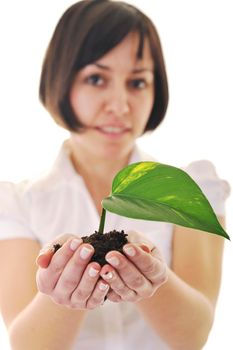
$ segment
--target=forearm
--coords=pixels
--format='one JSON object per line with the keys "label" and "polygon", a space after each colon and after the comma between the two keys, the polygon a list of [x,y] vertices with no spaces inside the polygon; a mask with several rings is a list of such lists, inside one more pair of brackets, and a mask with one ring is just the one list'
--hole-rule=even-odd
{"label": "forearm", "polygon": [[214,308],[210,301],[201,293],[188,285],[178,277],[170,270],[168,272],[168,281],[163,285],[159,289],[151,298],[143,300],[136,304],[138,308],[148,322],[163,339],[170,345],[172,349],[187,350],[197,350],[202,348],[206,341],[213,322],[214,312]]}
{"label": "forearm", "polygon": [[56,350],[70,349],[81,327],[86,311],[74,310],[68,308],[64,306],[56,305],[48,296],[38,293],[32,301],[16,318],[12,323],[9,329],[9,334],[12,350],[39,350],[43,349]]}

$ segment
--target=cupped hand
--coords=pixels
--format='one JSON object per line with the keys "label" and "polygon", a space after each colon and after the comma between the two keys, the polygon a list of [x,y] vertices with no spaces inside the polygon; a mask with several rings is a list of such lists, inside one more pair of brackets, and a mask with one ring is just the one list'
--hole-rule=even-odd
{"label": "cupped hand", "polygon": [[123,247],[124,255],[117,251],[111,251],[106,256],[107,264],[102,268],[100,274],[105,281],[111,286],[107,296],[108,299],[114,302],[124,301],[137,302],[143,299],[151,297],[161,285],[167,281],[167,266],[159,251],[145,236],[141,236],[140,234],[131,232],[129,235],[129,240],[130,242]]}
{"label": "cupped hand", "polygon": [[[92,256],[94,252],[94,248],[88,244],[84,244],[80,238],[69,235],[60,236],[60,237],[55,241],[43,248],[37,259],[38,269],[36,277],[37,285],[39,291],[49,296],[55,303],[77,309],[93,309],[103,304],[104,300],[109,288],[109,284],[100,277],[100,265],[95,262],[90,262]],[[53,245],[58,243],[62,246],[55,254],[54,251]]]}

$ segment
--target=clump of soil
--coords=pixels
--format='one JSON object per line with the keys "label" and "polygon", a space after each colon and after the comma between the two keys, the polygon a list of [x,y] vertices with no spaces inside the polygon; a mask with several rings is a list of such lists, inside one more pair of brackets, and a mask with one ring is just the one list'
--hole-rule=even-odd
{"label": "clump of soil", "polygon": [[91,261],[93,261],[97,262],[102,266],[108,262],[105,259],[106,254],[110,251],[115,250],[119,251],[119,252],[123,253],[122,247],[127,243],[128,243],[127,237],[127,233],[126,235],[123,230],[119,231],[114,230],[104,234],[99,234],[96,230],[95,233],[89,236],[82,237],[84,243],[88,243],[92,245],[94,247],[95,251],[93,256],[92,257]]}
{"label": "clump of soil", "polygon": [[[110,251],[115,250],[119,251],[119,252],[123,253],[122,247],[127,243],[128,243],[127,237],[127,233],[126,235],[123,230],[119,231],[114,230],[104,234],[101,234],[96,231],[91,235],[82,237],[83,242],[86,243],[90,244],[94,247],[95,251],[93,257],[92,255],[91,261],[93,261],[97,262],[102,266],[106,264],[107,262],[105,259],[106,254]],[[54,247],[54,254],[61,246],[60,244],[56,244],[52,247]]]}

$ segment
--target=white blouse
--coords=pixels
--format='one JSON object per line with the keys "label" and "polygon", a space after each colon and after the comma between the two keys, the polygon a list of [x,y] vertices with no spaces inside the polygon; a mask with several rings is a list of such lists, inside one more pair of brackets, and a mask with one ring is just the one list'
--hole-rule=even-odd
{"label": "white blouse", "polygon": [[[38,179],[25,181],[15,184],[8,182],[0,182],[0,239],[26,238],[36,240],[43,246],[48,241],[63,233],[69,233],[82,236],[91,234],[98,230],[100,217],[82,178],[75,170],[71,162],[65,141],[55,162],[55,163],[48,173]],[[89,350],[93,348],[97,350],[133,350],[139,348],[146,350],[168,350],[169,348],[143,319],[132,303],[113,303],[106,301],[104,305],[94,310],[88,312],[81,331],[76,340],[73,349]],[[137,220],[121,217],[111,213],[107,213],[106,218],[105,231],[107,232],[113,229],[129,231],[133,230],[144,233],[161,251],[168,265],[171,266],[173,225],[168,223]],[[230,191],[228,183],[218,178],[212,163],[203,160],[192,163],[185,169],[199,185],[209,200],[214,210],[217,215],[224,215],[224,203]],[[145,160],[154,160],[136,148],[129,163]]]}

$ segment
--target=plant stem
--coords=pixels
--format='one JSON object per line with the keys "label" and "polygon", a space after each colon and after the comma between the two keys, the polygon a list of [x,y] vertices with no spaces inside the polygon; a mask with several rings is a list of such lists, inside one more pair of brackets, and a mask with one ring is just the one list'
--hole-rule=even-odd
{"label": "plant stem", "polygon": [[101,234],[105,233],[104,232],[105,219],[106,215],[106,211],[103,207],[102,212],[100,222],[98,233]]}

